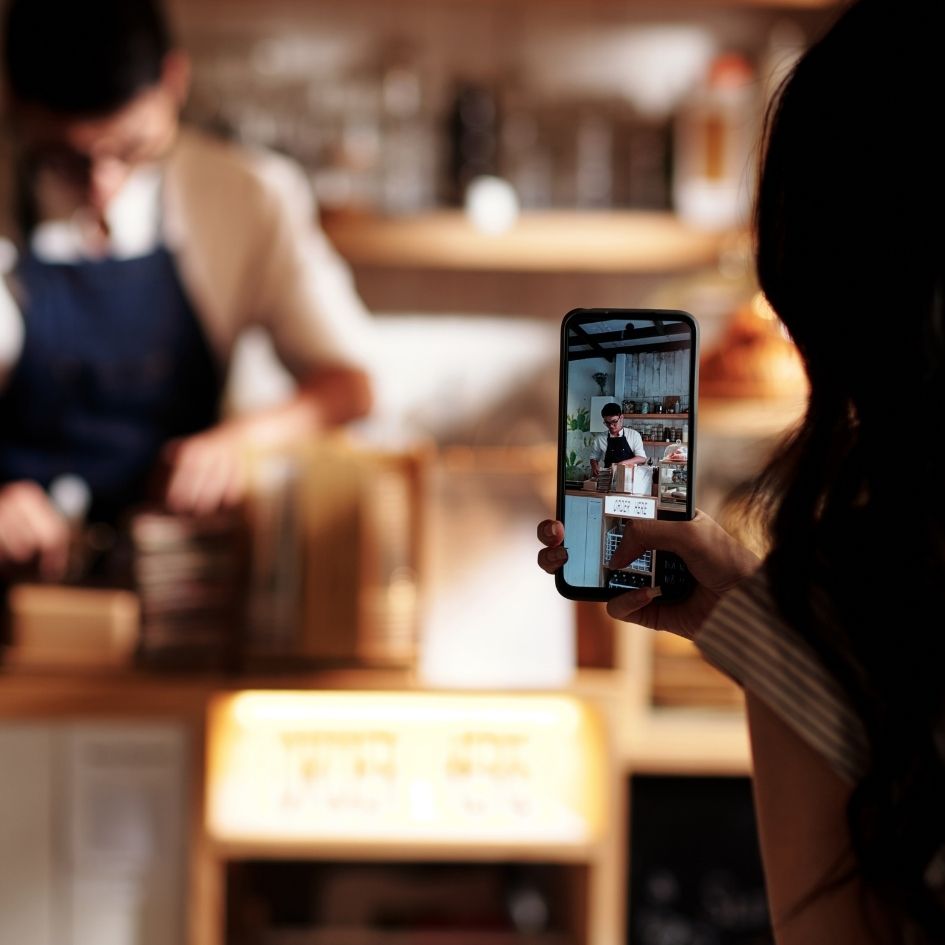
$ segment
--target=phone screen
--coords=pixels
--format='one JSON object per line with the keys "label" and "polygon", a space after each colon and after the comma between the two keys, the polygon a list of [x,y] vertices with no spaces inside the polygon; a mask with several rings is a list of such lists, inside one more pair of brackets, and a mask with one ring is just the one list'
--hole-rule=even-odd
{"label": "phone screen", "polygon": [[682,562],[674,555],[650,550],[622,569],[610,568],[610,560],[630,519],[691,519],[698,353],[697,323],[687,312],[631,309],[572,310],[563,320],[559,422],[558,517],[564,524],[568,559],[556,580],[562,594],[575,599],[604,599],[628,589],[659,585],[667,597],[684,595],[691,580]]}

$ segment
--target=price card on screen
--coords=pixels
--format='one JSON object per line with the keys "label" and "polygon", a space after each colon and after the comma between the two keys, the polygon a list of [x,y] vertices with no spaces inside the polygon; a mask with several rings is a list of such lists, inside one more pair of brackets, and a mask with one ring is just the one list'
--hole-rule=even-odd
{"label": "price card on screen", "polygon": [[612,495],[606,495],[605,500],[605,514],[610,515],[633,518],[656,519],[656,499],[651,497]]}

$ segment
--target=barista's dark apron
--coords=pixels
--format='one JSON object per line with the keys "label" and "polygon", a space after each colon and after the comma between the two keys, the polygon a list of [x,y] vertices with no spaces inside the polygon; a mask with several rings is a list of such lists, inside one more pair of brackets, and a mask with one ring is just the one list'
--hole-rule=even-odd
{"label": "barista's dark apron", "polygon": [[142,257],[63,264],[42,262],[29,252],[22,257],[15,274],[25,329],[23,349],[10,381],[0,395],[0,482],[30,479],[45,487],[60,474],[74,474],[88,482],[92,495],[91,519],[111,522],[128,506],[142,499],[163,445],[170,439],[207,428],[217,420],[221,386],[220,371],[182,286],[170,253],[162,247]]}
{"label": "barista's dark apron", "polygon": [[634,454],[626,437],[622,433],[616,437],[612,437],[608,436],[608,443],[604,458],[604,467],[608,468],[624,460],[631,458]]}

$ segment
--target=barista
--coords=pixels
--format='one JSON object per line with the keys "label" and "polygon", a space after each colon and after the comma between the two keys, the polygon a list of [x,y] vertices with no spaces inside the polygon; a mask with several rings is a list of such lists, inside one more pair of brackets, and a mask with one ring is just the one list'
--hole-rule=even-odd
{"label": "barista", "polygon": [[[237,504],[246,490],[245,457],[254,448],[297,442],[367,413],[371,391],[361,363],[367,318],[345,267],[315,225],[311,194],[301,169],[279,156],[215,140],[178,124],[190,77],[188,59],[171,42],[156,0],[10,0],[6,9],[3,68],[15,174],[0,196],[0,386],[0,567],[33,562],[50,577],[61,568],[67,543],[66,525],[46,491],[62,475],[77,476],[90,487],[93,518],[111,522],[143,498],[157,498],[175,513],[200,514]],[[274,408],[232,419],[220,416],[221,390],[238,335],[250,326],[262,327],[297,384],[295,396]]]}
{"label": "barista", "polygon": [[590,462],[593,476],[599,476],[601,465],[608,469],[616,465],[634,466],[647,463],[647,458],[642,438],[636,430],[624,426],[621,405],[612,402],[603,406],[601,413],[607,432],[597,435],[590,457]]}

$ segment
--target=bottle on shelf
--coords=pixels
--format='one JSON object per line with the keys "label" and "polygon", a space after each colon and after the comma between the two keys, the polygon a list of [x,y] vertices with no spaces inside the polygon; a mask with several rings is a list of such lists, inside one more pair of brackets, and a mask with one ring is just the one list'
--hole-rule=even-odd
{"label": "bottle on shelf", "polygon": [[462,81],[456,88],[447,119],[447,134],[449,145],[448,168],[448,186],[450,204],[462,205],[468,185],[476,178],[496,175],[498,168],[499,121],[497,100],[491,88],[485,85]]}
{"label": "bottle on shelf", "polygon": [[680,111],[677,123],[674,159],[674,204],[677,212],[686,222],[710,229],[724,229],[742,225],[747,221],[752,183],[747,179],[752,167],[751,155],[757,133],[758,103],[753,67],[743,55],[727,52],[713,62],[702,86]]}
{"label": "bottle on shelf", "polygon": [[381,209],[390,214],[408,214],[427,209],[435,204],[435,133],[430,116],[417,51],[408,43],[399,40],[381,51],[381,66],[379,78],[382,140],[379,155],[379,197]]}

